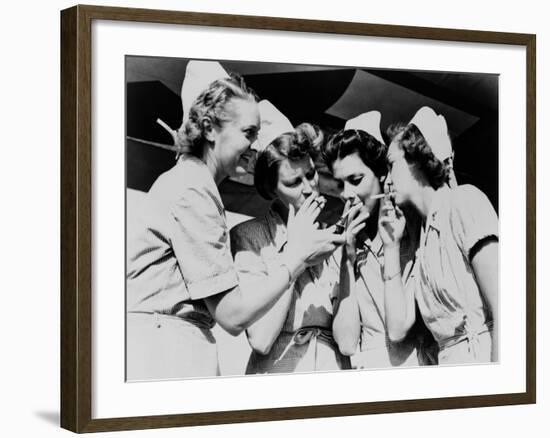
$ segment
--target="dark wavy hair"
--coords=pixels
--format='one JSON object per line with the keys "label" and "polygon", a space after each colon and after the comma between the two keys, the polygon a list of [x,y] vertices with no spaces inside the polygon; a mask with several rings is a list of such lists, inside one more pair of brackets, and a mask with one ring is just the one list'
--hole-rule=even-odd
{"label": "dark wavy hair", "polygon": [[206,142],[204,127],[205,118],[208,118],[215,125],[220,126],[222,122],[229,120],[225,110],[227,105],[233,98],[248,99],[255,101],[259,100],[255,92],[247,86],[244,80],[241,76],[231,73],[229,78],[220,79],[213,82],[196,98],[190,108],[187,122],[179,128],[176,140],[176,147],[180,153],[193,155],[200,158],[204,151],[204,146]]}
{"label": "dark wavy hair", "polygon": [[363,162],[379,179],[387,174],[387,146],[379,141],[371,135],[364,131],[352,129],[350,130],[342,130],[333,135],[324,147],[322,152],[323,158],[328,168],[332,171],[332,167],[335,161],[357,152]]}
{"label": "dark wavy hair", "polygon": [[255,167],[254,176],[254,184],[259,194],[265,199],[270,200],[274,198],[274,194],[278,181],[278,173],[281,162],[286,159],[293,161],[298,161],[305,157],[310,157],[314,162],[318,155],[322,144],[324,140],[324,135],[321,129],[314,125],[307,123],[303,123],[296,127],[294,131],[282,134],[275,139],[262,151],[258,154]]}
{"label": "dark wavy hair", "polygon": [[429,184],[435,189],[440,187],[449,182],[450,174],[450,167],[447,161],[443,162],[436,158],[427,142],[419,129],[413,124],[408,125],[400,123],[389,126],[387,134],[391,141],[397,140],[399,146],[404,152],[404,157],[409,164],[415,165],[417,170],[421,172],[426,178]]}

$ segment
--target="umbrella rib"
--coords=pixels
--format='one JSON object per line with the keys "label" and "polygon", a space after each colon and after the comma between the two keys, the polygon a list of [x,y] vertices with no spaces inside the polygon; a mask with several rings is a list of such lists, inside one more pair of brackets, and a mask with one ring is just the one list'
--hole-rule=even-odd
{"label": "umbrella rib", "polygon": [[130,136],[126,136],[127,140],[131,140],[139,143],[167,150],[177,153],[178,151],[175,145],[169,145],[141,139],[134,137]]}

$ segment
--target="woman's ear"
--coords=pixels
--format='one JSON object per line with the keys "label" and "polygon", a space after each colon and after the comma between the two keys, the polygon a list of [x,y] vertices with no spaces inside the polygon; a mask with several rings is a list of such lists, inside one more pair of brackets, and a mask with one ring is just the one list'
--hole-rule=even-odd
{"label": "woman's ear", "polygon": [[211,117],[204,117],[201,121],[201,126],[203,134],[203,136],[206,140],[210,142],[214,142],[215,138],[215,134],[213,124],[210,118]]}
{"label": "woman's ear", "polygon": [[429,179],[422,167],[420,163],[408,163],[411,173],[416,181],[420,184],[425,186],[429,186],[431,185],[429,181]]}

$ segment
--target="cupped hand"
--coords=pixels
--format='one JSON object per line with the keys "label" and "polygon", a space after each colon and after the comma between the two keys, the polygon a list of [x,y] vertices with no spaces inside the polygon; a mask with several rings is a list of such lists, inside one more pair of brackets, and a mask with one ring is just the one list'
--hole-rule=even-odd
{"label": "cupped hand", "polygon": [[285,256],[298,261],[303,269],[317,264],[331,255],[338,246],[345,243],[345,236],[334,233],[334,227],[330,227],[326,229],[320,229],[316,220],[325,203],[324,198],[312,195],[307,199],[297,212],[290,205],[287,226],[287,244],[285,247]]}
{"label": "cupped hand", "polygon": [[349,199],[344,206],[344,214],[347,214],[347,224],[345,232],[345,236],[346,240],[345,244],[347,258],[354,264],[356,258],[357,236],[362,229],[366,226],[366,222],[369,216],[369,212],[361,212],[363,205],[361,202],[351,206],[351,202]]}

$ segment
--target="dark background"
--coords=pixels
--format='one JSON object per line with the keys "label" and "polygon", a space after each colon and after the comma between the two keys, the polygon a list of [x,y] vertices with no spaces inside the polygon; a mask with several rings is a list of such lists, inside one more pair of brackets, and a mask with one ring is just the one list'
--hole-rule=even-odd
{"label": "dark background", "polygon": [[[387,127],[394,122],[408,122],[421,106],[428,105],[446,118],[455,153],[454,167],[459,184],[473,184],[484,191],[498,212],[498,75],[455,72],[433,72],[363,68],[225,61],[219,61],[226,70],[241,74],[249,86],[254,89],[260,98],[270,100],[295,126],[303,122],[316,123],[329,135],[344,127],[345,121],[369,110],[378,110],[382,113],[381,130],[384,136]],[[180,126],[182,118],[180,91],[188,59],[127,56],[126,60],[127,188],[146,192],[158,176],[175,164],[174,153],[158,145],[173,145],[172,137],[155,121],[160,118],[175,130]],[[219,188],[228,211],[254,216],[263,213],[269,204],[258,196],[248,180],[233,181],[228,179]],[[330,175],[323,164],[318,162],[322,180],[321,189],[326,194],[333,195]],[[337,214],[341,202],[330,196],[328,211]]]}

